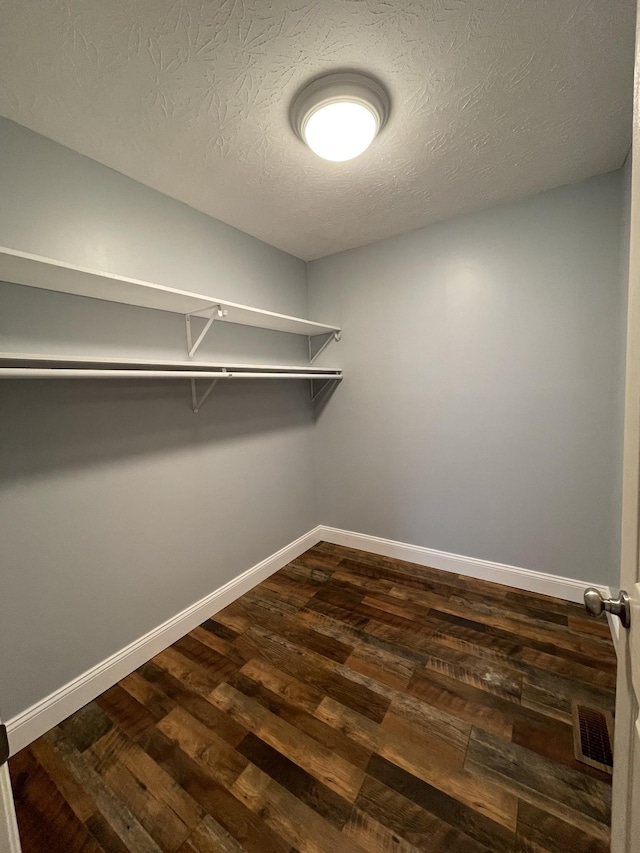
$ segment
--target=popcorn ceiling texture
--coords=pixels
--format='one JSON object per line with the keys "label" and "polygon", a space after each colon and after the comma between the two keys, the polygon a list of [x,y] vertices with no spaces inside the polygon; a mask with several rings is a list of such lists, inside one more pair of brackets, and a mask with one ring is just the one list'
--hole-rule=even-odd
{"label": "popcorn ceiling texture", "polygon": [[[312,259],[459,214],[620,167],[630,144],[635,3],[629,0],[222,0],[0,0],[0,113],[125,174],[300,257]],[[288,107],[296,91],[315,75],[341,69],[368,70],[387,86],[393,103],[389,123],[369,151],[353,162],[337,164],[320,161],[294,136],[289,126]]]}

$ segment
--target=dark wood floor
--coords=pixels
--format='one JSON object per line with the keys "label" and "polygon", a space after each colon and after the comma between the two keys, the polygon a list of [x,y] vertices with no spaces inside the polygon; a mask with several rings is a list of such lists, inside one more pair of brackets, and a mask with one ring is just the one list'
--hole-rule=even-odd
{"label": "dark wood floor", "polygon": [[614,697],[615,658],[606,623],[588,620],[578,605],[321,543],[10,760],[24,853],[108,853],[175,851],[182,853],[336,853],[390,851],[578,853],[609,850],[610,778],[574,760],[572,743],[571,697],[612,710]]}

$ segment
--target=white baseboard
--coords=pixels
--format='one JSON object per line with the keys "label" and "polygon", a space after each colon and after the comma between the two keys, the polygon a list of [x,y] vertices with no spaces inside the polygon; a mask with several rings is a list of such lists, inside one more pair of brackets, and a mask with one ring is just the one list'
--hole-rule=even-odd
{"label": "white baseboard", "polygon": [[609,596],[609,588],[597,583],[591,583],[485,560],[467,557],[424,547],[325,526],[321,526],[319,530],[321,539],[330,543],[349,547],[446,571],[510,586],[523,590],[547,595],[575,602],[582,602],[585,588],[591,586],[598,588],[603,594]]}
{"label": "white baseboard", "polygon": [[6,723],[11,755],[32,742],[183,636],[313,546],[320,540],[319,527],[310,531],[154,629],[35,704]]}
{"label": "white baseboard", "polygon": [[577,602],[581,601],[585,587],[591,585],[599,589],[608,597],[611,593],[607,587],[493,562],[458,555],[423,547],[320,525],[299,538],[97,665],[7,722],[7,731],[12,755],[26,746],[190,631],[322,540],[364,551],[514,587]]}

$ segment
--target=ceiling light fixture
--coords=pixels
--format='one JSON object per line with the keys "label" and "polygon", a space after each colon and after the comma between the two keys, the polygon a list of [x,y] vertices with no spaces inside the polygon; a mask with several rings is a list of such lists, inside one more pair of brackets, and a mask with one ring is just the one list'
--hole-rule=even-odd
{"label": "ceiling light fixture", "polygon": [[291,109],[291,120],[296,133],[318,156],[331,161],[344,161],[352,159],[367,149],[384,125],[389,114],[389,99],[383,86],[364,74],[343,72],[329,74],[316,79],[301,90],[294,100]]}

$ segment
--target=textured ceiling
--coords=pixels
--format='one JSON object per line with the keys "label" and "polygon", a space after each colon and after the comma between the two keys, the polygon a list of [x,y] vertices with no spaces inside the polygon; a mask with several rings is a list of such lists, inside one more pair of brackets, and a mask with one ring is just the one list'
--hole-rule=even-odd
{"label": "textured ceiling", "polygon": [[[0,113],[152,187],[307,260],[529,193],[620,167],[630,143],[635,2],[629,0],[29,0],[0,0]],[[324,163],[305,148],[288,127],[288,105],[299,87],[317,74],[339,69],[369,70],[389,88],[393,109],[386,129],[362,158],[346,163]]]}

